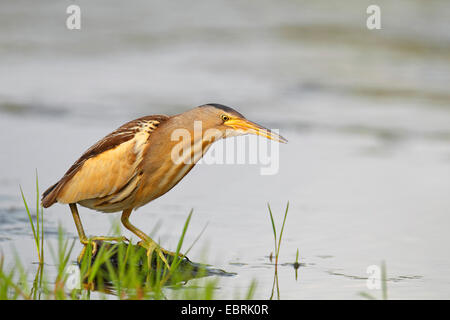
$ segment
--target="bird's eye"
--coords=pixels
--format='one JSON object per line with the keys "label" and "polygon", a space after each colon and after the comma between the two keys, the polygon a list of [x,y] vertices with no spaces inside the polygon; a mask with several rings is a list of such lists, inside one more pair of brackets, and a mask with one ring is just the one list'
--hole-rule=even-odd
{"label": "bird's eye", "polygon": [[226,115],[222,115],[221,118],[223,122],[225,122],[231,119],[230,118],[230,117]]}

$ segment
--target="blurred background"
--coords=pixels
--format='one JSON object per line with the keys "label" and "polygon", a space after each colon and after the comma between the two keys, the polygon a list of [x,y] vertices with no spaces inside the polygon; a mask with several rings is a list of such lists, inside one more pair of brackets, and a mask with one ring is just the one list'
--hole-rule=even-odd
{"label": "blurred background", "polygon": [[[130,220],[148,233],[158,224],[156,237],[166,249],[174,249],[190,208],[195,209],[186,243],[192,242],[208,222],[208,226],[189,257],[238,274],[221,280],[219,291],[225,298],[246,289],[253,278],[257,281],[256,298],[269,298],[273,280],[273,267],[268,260],[273,244],[267,205],[269,201],[280,226],[287,200],[290,205],[281,253],[279,275],[281,299],[324,298],[359,298],[361,290],[379,297],[381,292],[366,288],[367,267],[387,262],[389,298],[450,298],[450,89],[450,3],[444,0],[372,1],[198,1],[191,3],[180,1],[14,1],[0,0],[0,216],[0,249],[8,253],[13,246],[31,264],[36,260],[31,233],[20,196],[19,185],[32,203],[35,198],[35,174],[37,169],[41,191],[57,181],[84,150],[123,123],[140,116],[152,114],[175,114],[205,103],[214,102],[232,106],[252,120],[278,130],[290,143],[280,146],[280,171],[274,176],[260,176],[258,165],[198,165],[180,184],[163,197],[142,208],[132,215]],[[56,205],[45,211],[47,239],[56,239],[58,223],[74,238],[77,233],[67,206]],[[119,216],[80,209],[87,234],[105,235]],[[81,7],[81,30],[66,29],[66,8],[73,3]],[[366,29],[367,8],[371,3],[381,6],[381,30]],[[298,248],[302,264],[297,281],[292,266]]]}

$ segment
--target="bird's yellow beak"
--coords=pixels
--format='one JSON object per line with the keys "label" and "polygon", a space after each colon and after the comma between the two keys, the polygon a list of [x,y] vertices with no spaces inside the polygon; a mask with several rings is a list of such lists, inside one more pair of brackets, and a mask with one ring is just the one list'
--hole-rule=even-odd
{"label": "bird's yellow beak", "polygon": [[235,130],[239,130],[245,133],[258,135],[266,138],[272,140],[287,144],[288,140],[281,136],[262,126],[250,121],[246,119],[230,119],[223,124],[227,125]]}

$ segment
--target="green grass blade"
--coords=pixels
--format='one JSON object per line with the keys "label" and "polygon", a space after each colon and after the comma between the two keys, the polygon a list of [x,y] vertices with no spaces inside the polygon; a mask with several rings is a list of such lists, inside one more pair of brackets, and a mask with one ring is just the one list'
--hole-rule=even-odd
{"label": "green grass blade", "polygon": [[253,279],[248,289],[247,294],[245,299],[248,300],[254,299],[253,298],[254,294],[256,290],[257,283],[255,279]]}
{"label": "green grass blade", "polygon": [[[40,246],[40,213],[39,206],[40,208],[39,201],[39,190],[38,181],[37,168],[36,170],[36,232],[37,246],[41,247]],[[39,253],[39,260],[41,263],[41,256]],[[40,254],[40,250],[38,250],[39,252]]]}
{"label": "green grass blade", "polygon": [[381,268],[381,276],[382,294],[382,298],[383,300],[387,300],[388,299],[387,284],[387,274],[385,261],[382,261]]}
{"label": "green grass blade", "polygon": [[206,229],[208,225],[208,223],[206,223],[204,227],[200,232],[197,237],[196,237],[192,243],[185,252],[184,255],[187,255],[194,246],[198,241]]}
{"label": "green grass blade", "polygon": [[376,300],[376,298],[372,295],[368,293],[364,292],[359,292],[359,295],[366,299],[371,300]]}
{"label": "green grass blade", "polygon": [[30,225],[32,229],[33,234],[37,249],[38,255],[40,258],[39,246],[39,242],[36,234],[36,230],[33,222],[29,208],[22,189],[20,186],[21,195],[24,203],[24,205],[29,219]]}
{"label": "green grass blade", "polygon": [[189,223],[193,213],[193,209],[192,208],[187,218],[182,231],[182,234],[179,240],[177,245],[176,252],[178,254],[180,252],[182,245],[184,241],[185,234],[186,234]]}
{"label": "green grass blade", "polygon": [[271,208],[269,203],[267,204],[270,216],[270,218],[273,230],[274,240],[274,246],[275,254],[276,256],[277,244],[276,228],[275,224]]}
{"label": "green grass blade", "polygon": [[289,201],[287,204],[285,213],[283,221],[282,226],[280,233],[280,234],[278,242],[277,255],[277,258],[280,250],[282,237],[282,236],[284,229],[286,220],[289,207]]}
{"label": "green grass blade", "polygon": [[186,234],[189,223],[193,213],[193,209],[192,208],[187,218],[183,228],[182,233],[178,242],[176,250],[176,254],[174,259],[172,265],[173,266],[176,268],[181,261],[180,257],[178,255],[180,252],[182,245],[184,241],[185,234]]}

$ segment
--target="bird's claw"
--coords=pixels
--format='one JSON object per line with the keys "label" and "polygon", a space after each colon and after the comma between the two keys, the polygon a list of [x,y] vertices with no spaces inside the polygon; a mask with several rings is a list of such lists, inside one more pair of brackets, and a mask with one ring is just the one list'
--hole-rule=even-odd
{"label": "bird's claw", "polygon": [[160,247],[157,243],[153,242],[139,241],[137,244],[148,250],[147,251],[146,253],[147,257],[148,265],[151,266],[151,262],[154,250],[155,251],[159,257],[164,263],[169,270],[170,270],[171,267],[167,260],[166,256],[164,255],[170,254],[168,255],[172,254],[172,253]]}
{"label": "bird's claw", "polygon": [[79,263],[80,262],[84,255],[87,247],[90,243],[92,246],[91,256],[94,257],[98,250],[98,241],[109,241],[126,242],[130,243],[130,240],[124,236],[116,237],[99,236],[95,236],[80,242],[84,245],[84,246],[78,258]]}
{"label": "bird's claw", "polygon": [[[181,259],[185,259],[189,261],[190,261],[184,254],[180,253],[177,254],[177,253],[167,250],[159,246],[156,243],[152,242],[155,244],[155,248],[159,248],[160,251],[166,256],[170,256],[174,257],[177,256]],[[145,248],[148,248],[148,243],[142,240],[137,243],[137,244]]]}
{"label": "bird's claw", "polygon": [[83,248],[79,255],[77,260],[78,260],[79,264],[81,262],[83,257],[84,257],[86,250],[86,249],[90,243],[92,246],[91,256],[94,257],[97,251],[98,245],[96,241],[90,240],[86,240],[88,241],[82,241],[81,243],[83,244]]}

